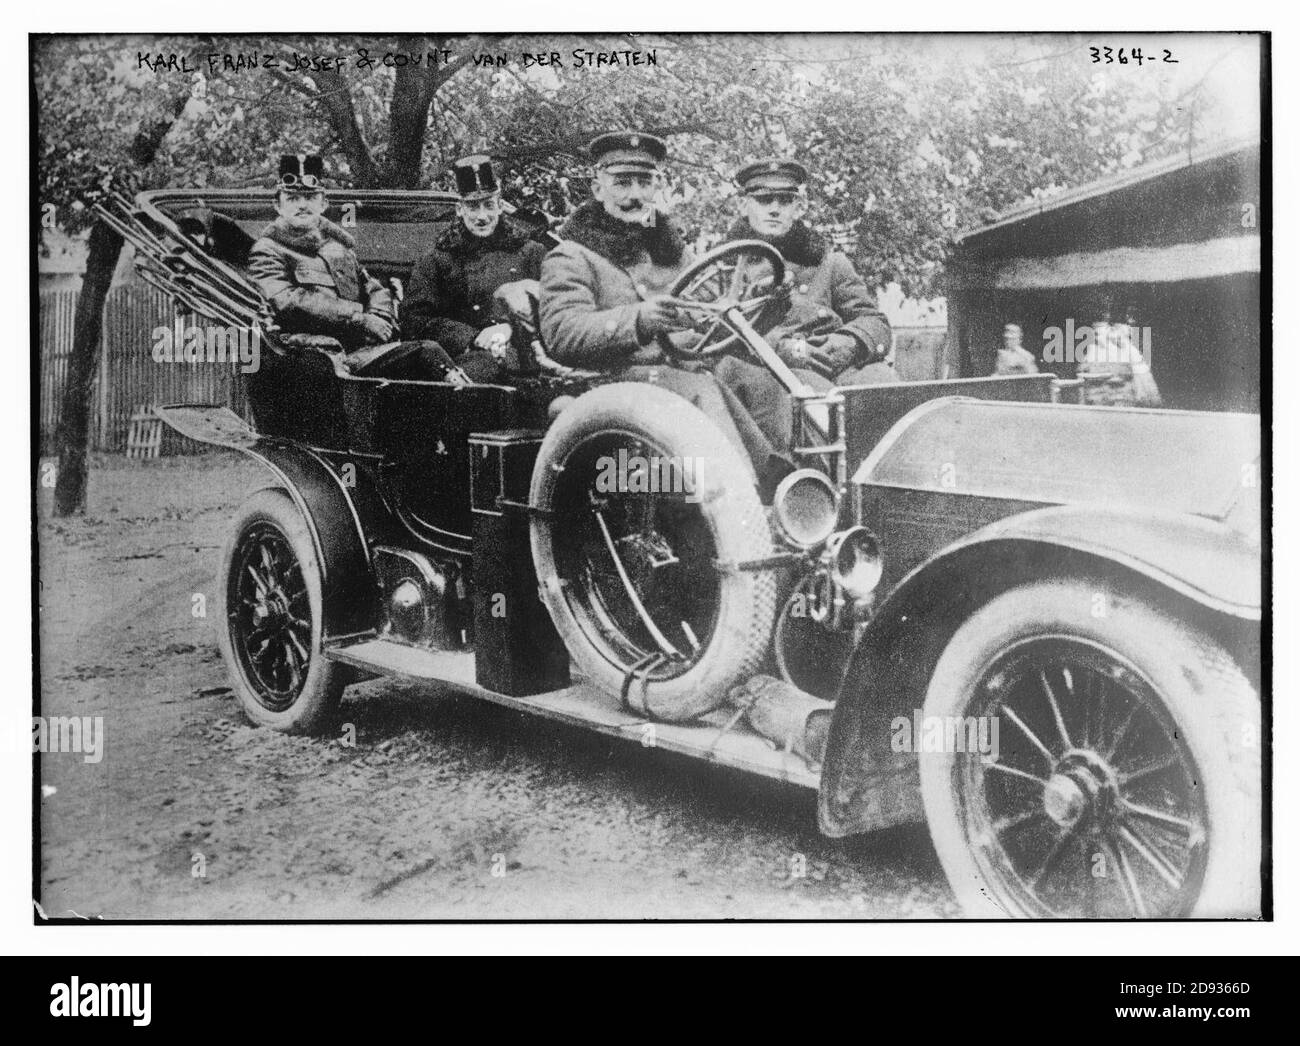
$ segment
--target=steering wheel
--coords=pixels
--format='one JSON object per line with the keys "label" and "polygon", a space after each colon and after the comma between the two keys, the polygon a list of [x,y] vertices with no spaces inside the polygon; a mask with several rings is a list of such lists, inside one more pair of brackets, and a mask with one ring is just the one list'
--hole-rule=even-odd
{"label": "steering wheel", "polygon": [[685,270],[669,290],[679,309],[699,317],[695,327],[700,336],[685,347],[666,335],[659,335],[659,346],[673,359],[679,361],[697,361],[726,352],[741,339],[724,324],[721,313],[731,306],[738,306],[747,320],[753,322],[766,306],[781,295],[785,277],[785,262],[779,251],[762,240],[742,240],[720,245]]}

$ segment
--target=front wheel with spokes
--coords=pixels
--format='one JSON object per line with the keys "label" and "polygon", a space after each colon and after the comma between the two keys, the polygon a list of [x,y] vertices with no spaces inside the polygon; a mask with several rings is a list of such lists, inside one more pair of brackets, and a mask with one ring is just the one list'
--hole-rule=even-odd
{"label": "front wheel with spokes", "polygon": [[1260,862],[1259,700],[1250,684],[1216,640],[1138,596],[1109,593],[1106,614],[1094,617],[1095,596],[1109,587],[1100,580],[1050,579],[1017,587],[990,601],[959,628],[936,665],[925,700],[923,727],[937,742],[918,746],[923,796],[932,838],[954,891],[967,912],[984,917],[1093,918],[1216,917],[1258,915]]}
{"label": "front wheel with spokes", "polygon": [[342,669],[322,656],[322,580],[316,552],[307,524],[286,491],[278,489],[264,489],[251,496],[241,508],[223,552],[219,586],[221,594],[220,643],[234,689],[246,714],[256,723],[290,733],[315,733],[331,725],[344,685]]}

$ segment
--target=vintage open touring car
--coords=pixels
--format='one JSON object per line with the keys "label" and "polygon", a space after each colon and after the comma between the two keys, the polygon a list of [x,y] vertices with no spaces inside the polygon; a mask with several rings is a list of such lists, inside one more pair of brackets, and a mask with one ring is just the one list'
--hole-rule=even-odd
{"label": "vintage open touring car", "polygon": [[[220,570],[220,642],[239,701],[254,722],[285,731],[327,730],[349,682],[390,673],[457,686],[491,702],[816,789],[821,830],[839,837],[924,818],[956,896],[970,915],[1037,917],[1259,916],[1261,908],[1261,429],[1257,416],[1079,406],[1055,376],[976,377],[834,389],[821,395],[803,386],[762,339],[762,319],[782,284],[781,256],[758,242],[723,245],[686,270],[672,293],[700,319],[696,339],[673,346],[667,365],[701,369],[728,351],[761,361],[790,389],[799,465],[765,505],[749,465],[702,412],[663,389],[557,367],[538,343],[512,353],[509,377],[494,385],[357,378],[327,346],[301,346],[276,331],[244,269],[251,240],[273,215],[271,192],[159,190],[102,210],[133,246],[138,270],[186,310],[218,323],[259,326],[262,365],[246,378],[253,425],[221,405],[160,406],[167,423],[193,439],[241,451],[266,466],[268,482],[233,519]],[[353,216],[362,263],[396,288],[453,215],[454,197],[440,192],[342,192],[329,202]],[[618,457],[707,461],[692,490],[599,485],[600,468]]]}

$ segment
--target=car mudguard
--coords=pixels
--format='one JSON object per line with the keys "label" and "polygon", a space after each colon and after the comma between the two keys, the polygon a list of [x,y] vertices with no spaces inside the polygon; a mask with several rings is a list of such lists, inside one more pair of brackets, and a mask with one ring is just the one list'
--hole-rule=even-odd
{"label": "car mudguard", "polygon": [[326,639],[336,639],[373,630],[378,619],[378,592],[361,511],[356,499],[365,497],[368,486],[363,473],[358,469],[351,490],[320,454],[304,445],[259,435],[228,407],[212,405],[168,405],[154,408],[156,413],[174,429],[193,440],[240,451],[266,467],[292,499],[307,522],[322,570],[323,634]]}
{"label": "car mudguard", "polygon": [[1260,549],[1251,536],[1214,521],[1183,514],[1113,509],[1093,504],[1044,508],[1005,518],[968,535],[911,571],[875,610],[859,638],[842,677],[829,733],[819,793],[819,826],[825,834],[839,838],[903,822],[923,820],[916,755],[892,750],[892,724],[897,716],[910,718],[922,703],[931,672],[949,639],[969,613],[997,594],[1023,581],[1061,574],[1087,574],[1129,591],[1137,583],[1175,603],[1182,613],[1203,615],[1234,650],[1257,641],[1261,616]]}

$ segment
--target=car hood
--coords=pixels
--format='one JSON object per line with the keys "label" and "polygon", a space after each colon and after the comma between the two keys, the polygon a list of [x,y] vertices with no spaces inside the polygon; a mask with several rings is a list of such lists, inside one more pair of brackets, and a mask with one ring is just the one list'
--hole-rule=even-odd
{"label": "car hood", "polygon": [[1190,514],[1228,523],[1241,529],[1257,525],[1261,482],[1259,471],[1261,428],[1258,415],[974,400],[965,398],[947,398],[927,402],[900,419],[861,464],[852,479],[858,485],[1007,499],[1049,506],[1101,502],[1112,507]]}

